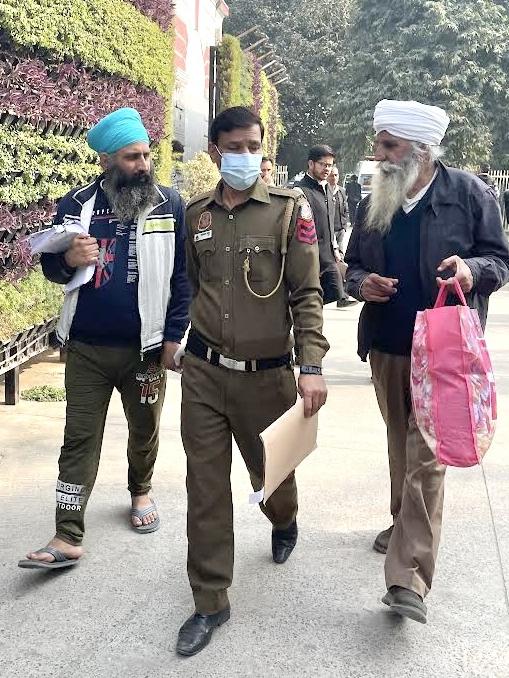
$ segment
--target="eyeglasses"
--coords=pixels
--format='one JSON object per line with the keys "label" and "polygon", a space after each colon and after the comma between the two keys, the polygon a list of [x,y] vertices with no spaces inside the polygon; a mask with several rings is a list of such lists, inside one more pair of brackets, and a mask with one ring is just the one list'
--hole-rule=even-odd
{"label": "eyeglasses", "polygon": [[316,161],[316,164],[318,164],[325,168],[330,169],[334,168],[334,164],[328,163],[321,161]]}

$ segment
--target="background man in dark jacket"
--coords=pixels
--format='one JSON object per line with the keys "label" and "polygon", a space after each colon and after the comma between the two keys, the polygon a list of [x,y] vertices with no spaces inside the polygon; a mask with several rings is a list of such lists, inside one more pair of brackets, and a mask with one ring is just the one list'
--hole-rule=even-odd
{"label": "background man in dark jacket", "polygon": [[491,168],[489,163],[484,163],[480,165],[480,170],[477,175],[479,179],[480,179],[489,186],[492,187],[498,200],[500,193],[497,185],[491,176],[490,171],[491,173]]}
{"label": "background man in dark jacket", "polygon": [[360,183],[358,181],[358,176],[354,174],[350,178],[345,187],[348,203],[348,210],[350,222],[352,226],[355,222],[357,208],[362,196],[362,191]]}
{"label": "background man in dark jacket", "polygon": [[334,202],[334,230],[340,255],[344,254],[343,242],[348,226],[348,218],[347,197],[345,189],[340,184],[340,175],[338,167],[335,165],[332,169],[329,175],[328,180],[332,193]]}
{"label": "background man in dark jacket", "polygon": [[310,148],[308,156],[308,170],[303,179],[295,184],[295,188],[300,188],[305,195],[312,209],[318,240],[320,263],[320,280],[323,292],[323,305],[336,301],[339,308],[357,303],[349,299],[344,289],[343,281],[339,274],[337,265],[341,259],[334,231],[335,213],[335,205],[331,188],[327,180],[331,170],[334,165],[335,154],[331,147],[326,145],[321,145]]}
{"label": "background man in dark jacket", "polygon": [[396,612],[422,623],[426,622],[426,608],[423,599],[431,587],[441,530],[445,468],[439,464],[418,430],[411,404],[410,381],[410,356],[416,312],[433,306],[438,292],[437,277],[449,277],[451,290],[454,277],[458,280],[471,306],[478,309],[483,326],[486,321],[489,295],[509,281],[509,251],[493,189],[472,174],[445,167],[440,161],[440,145],[450,119],[441,109],[412,102],[383,101],[375,109],[375,156],[381,171],[375,176],[371,195],[361,202],[346,256],[348,292],[365,303],[359,322],[359,354],[364,361],[369,353],[378,403],[387,426],[391,489],[391,509],[395,524],[376,538],[374,549],[387,553],[385,568],[387,591],[383,601]]}

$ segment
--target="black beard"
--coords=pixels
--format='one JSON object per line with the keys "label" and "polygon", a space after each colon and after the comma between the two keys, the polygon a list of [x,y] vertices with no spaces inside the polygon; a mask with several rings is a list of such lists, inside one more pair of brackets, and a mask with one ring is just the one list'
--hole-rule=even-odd
{"label": "black beard", "polygon": [[155,193],[154,171],[152,166],[149,172],[131,176],[126,175],[121,169],[114,165],[106,171],[103,186],[105,194],[114,213],[121,222],[137,219],[142,210],[154,203]]}

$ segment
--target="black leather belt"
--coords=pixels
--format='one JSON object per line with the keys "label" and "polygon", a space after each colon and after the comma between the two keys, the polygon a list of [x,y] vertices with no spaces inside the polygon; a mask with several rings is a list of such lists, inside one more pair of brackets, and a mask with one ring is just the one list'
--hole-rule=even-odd
{"label": "black leather belt", "polygon": [[237,371],[250,372],[260,371],[270,369],[291,365],[291,353],[275,358],[260,359],[254,360],[238,361],[224,356],[207,346],[196,332],[190,331],[185,350],[215,366],[220,366]]}

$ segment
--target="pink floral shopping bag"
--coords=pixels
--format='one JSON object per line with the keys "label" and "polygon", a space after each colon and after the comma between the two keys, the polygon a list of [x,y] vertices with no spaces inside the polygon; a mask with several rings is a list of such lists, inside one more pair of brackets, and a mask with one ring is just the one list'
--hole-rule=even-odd
{"label": "pink floral shopping bag", "polygon": [[455,280],[454,290],[462,305],[444,306],[450,288],[442,283],[434,308],[418,312],[414,331],[411,361],[411,383],[413,407],[418,427],[426,442],[432,450],[440,463],[453,466],[467,467],[481,462],[493,439],[497,415],[495,386],[491,363],[477,311],[468,307],[459,283]]}

